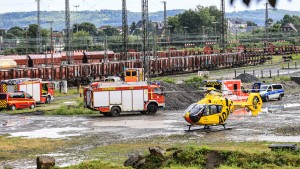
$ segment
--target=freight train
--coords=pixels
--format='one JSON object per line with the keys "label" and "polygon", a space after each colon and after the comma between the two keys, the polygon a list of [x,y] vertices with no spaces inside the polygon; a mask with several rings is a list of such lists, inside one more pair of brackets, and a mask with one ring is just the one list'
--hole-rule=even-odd
{"label": "freight train", "polygon": [[192,72],[200,70],[207,70],[228,68],[249,65],[254,65],[262,63],[266,60],[267,55],[300,53],[300,49],[299,46],[293,46],[271,47],[261,49],[257,48],[248,49],[244,46],[239,46],[237,51],[227,50],[232,53],[220,53],[220,51],[216,51],[211,47],[204,48],[204,51],[196,51],[176,50],[160,51],[156,53],[156,57],[154,57],[153,53],[147,53],[148,56],[146,62],[143,62],[143,57],[141,52],[136,52],[132,51],[127,53],[127,60],[122,60],[122,53],[115,53],[111,51],[104,52],[104,51],[89,52],[77,51],[72,53],[72,64],[66,64],[68,59],[65,52],[38,55],[4,56],[0,56],[0,58],[6,59],[9,58],[14,60],[18,66],[17,68],[13,67],[12,68],[0,69],[0,80],[15,78],[40,78],[46,80],[57,80],[64,79],[74,81],[79,81],[87,83],[92,79],[99,78],[103,76],[119,75],[123,72],[124,68],[137,68],[145,66],[150,67],[150,76],[157,76],[175,74],[188,72]]}

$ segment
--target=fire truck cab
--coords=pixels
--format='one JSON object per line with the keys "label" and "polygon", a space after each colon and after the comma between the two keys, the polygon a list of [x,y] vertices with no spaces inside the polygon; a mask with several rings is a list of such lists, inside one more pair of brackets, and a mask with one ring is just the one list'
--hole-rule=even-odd
{"label": "fire truck cab", "polygon": [[24,78],[20,79],[13,79],[2,81],[0,83],[0,92],[2,93],[18,91],[22,91],[27,93],[31,95],[36,102],[41,103],[50,103],[54,98],[54,83],[53,83],[49,81],[43,81],[40,79],[29,79]]}
{"label": "fire truck cab", "polygon": [[248,91],[245,90],[240,79],[234,79],[232,80],[210,80],[204,81],[204,87],[209,88],[207,87],[212,87],[216,89],[222,93],[223,97],[225,97],[234,101],[246,101],[249,95]]}
{"label": "fire truck cab", "polygon": [[21,91],[17,91],[17,92],[0,93],[0,109],[9,109],[13,110],[25,108],[30,108],[32,109],[36,107],[36,101],[34,100],[32,96],[31,96],[27,93]]}
{"label": "fire truck cab", "polygon": [[143,114],[149,113],[150,114],[155,114],[159,107],[165,107],[165,97],[162,89],[159,84],[155,83],[149,84],[149,85],[145,82],[116,82],[114,83],[102,83],[96,88],[85,88],[84,93],[84,105],[90,109],[99,110],[102,115],[109,116],[119,116],[121,112],[130,112],[137,111]]}

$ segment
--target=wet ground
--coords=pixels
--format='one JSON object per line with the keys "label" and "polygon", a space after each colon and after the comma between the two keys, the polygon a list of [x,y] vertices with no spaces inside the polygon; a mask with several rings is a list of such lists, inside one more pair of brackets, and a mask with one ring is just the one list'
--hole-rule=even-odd
{"label": "wet ground", "polygon": [[[183,110],[167,111],[160,111],[155,115],[125,114],[118,117],[106,117],[99,115],[88,117],[76,117],[16,115],[0,115],[0,135],[5,134],[9,134],[13,137],[18,136],[32,138],[36,138],[43,137],[55,139],[66,139],[72,136],[89,137],[98,138],[80,148],[76,147],[72,148],[67,151],[56,152],[50,156],[57,156],[57,165],[61,166],[78,163],[81,160],[85,160],[84,151],[97,147],[99,145],[125,140],[138,140],[143,138],[147,138],[151,139],[155,136],[167,136],[175,134],[180,135],[186,135],[195,137],[202,142],[208,142],[213,139],[218,138],[219,141],[223,140],[230,141],[259,141],[282,142],[300,142],[300,134],[289,134],[277,132],[282,126],[299,126],[300,122],[300,105],[298,102],[300,95],[286,95],[282,101],[271,101],[264,104],[263,112],[256,117],[251,117],[251,114],[245,111],[237,111],[230,115],[227,121],[227,127],[232,128],[231,130],[225,130],[221,132],[204,132],[198,131],[186,132],[187,124],[183,118]],[[33,160],[25,163],[27,168],[35,168],[35,161]],[[24,164],[20,166],[19,162],[11,162],[17,168],[24,168]],[[223,128],[215,126],[211,131],[217,131]]]}

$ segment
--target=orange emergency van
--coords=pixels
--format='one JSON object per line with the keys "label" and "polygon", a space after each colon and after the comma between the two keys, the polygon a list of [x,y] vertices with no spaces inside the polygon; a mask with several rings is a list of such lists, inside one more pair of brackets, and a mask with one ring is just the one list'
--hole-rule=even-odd
{"label": "orange emergency van", "polygon": [[30,108],[32,109],[36,107],[36,102],[33,98],[32,96],[31,96],[27,93],[20,91],[16,91],[18,92],[4,93],[0,93],[0,109],[9,109],[13,110],[26,108]]}

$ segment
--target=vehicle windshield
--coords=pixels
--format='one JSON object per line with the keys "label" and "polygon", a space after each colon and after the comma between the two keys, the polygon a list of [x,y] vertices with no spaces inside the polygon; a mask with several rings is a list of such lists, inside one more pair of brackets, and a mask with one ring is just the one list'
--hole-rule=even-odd
{"label": "vehicle windshield", "polygon": [[161,88],[157,87],[158,88],[154,88],[154,94],[162,94],[162,92]]}
{"label": "vehicle windshield", "polygon": [[0,94],[0,100],[2,100],[6,99],[6,94]]}
{"label": "vehicle windshield", "polygon": [[201,113],[199,112],[203,112],[201,111],[206,107],[204,105],[200,105],[196,103],[195,103],[191,105],[185,110],[185,113],[190,112],[190,115],[195,115]]}
{"label": "vehicle windshield", "polygon": [[261,88],[261,90],[267,90],[268,89],[268,85],[262,85]]}

